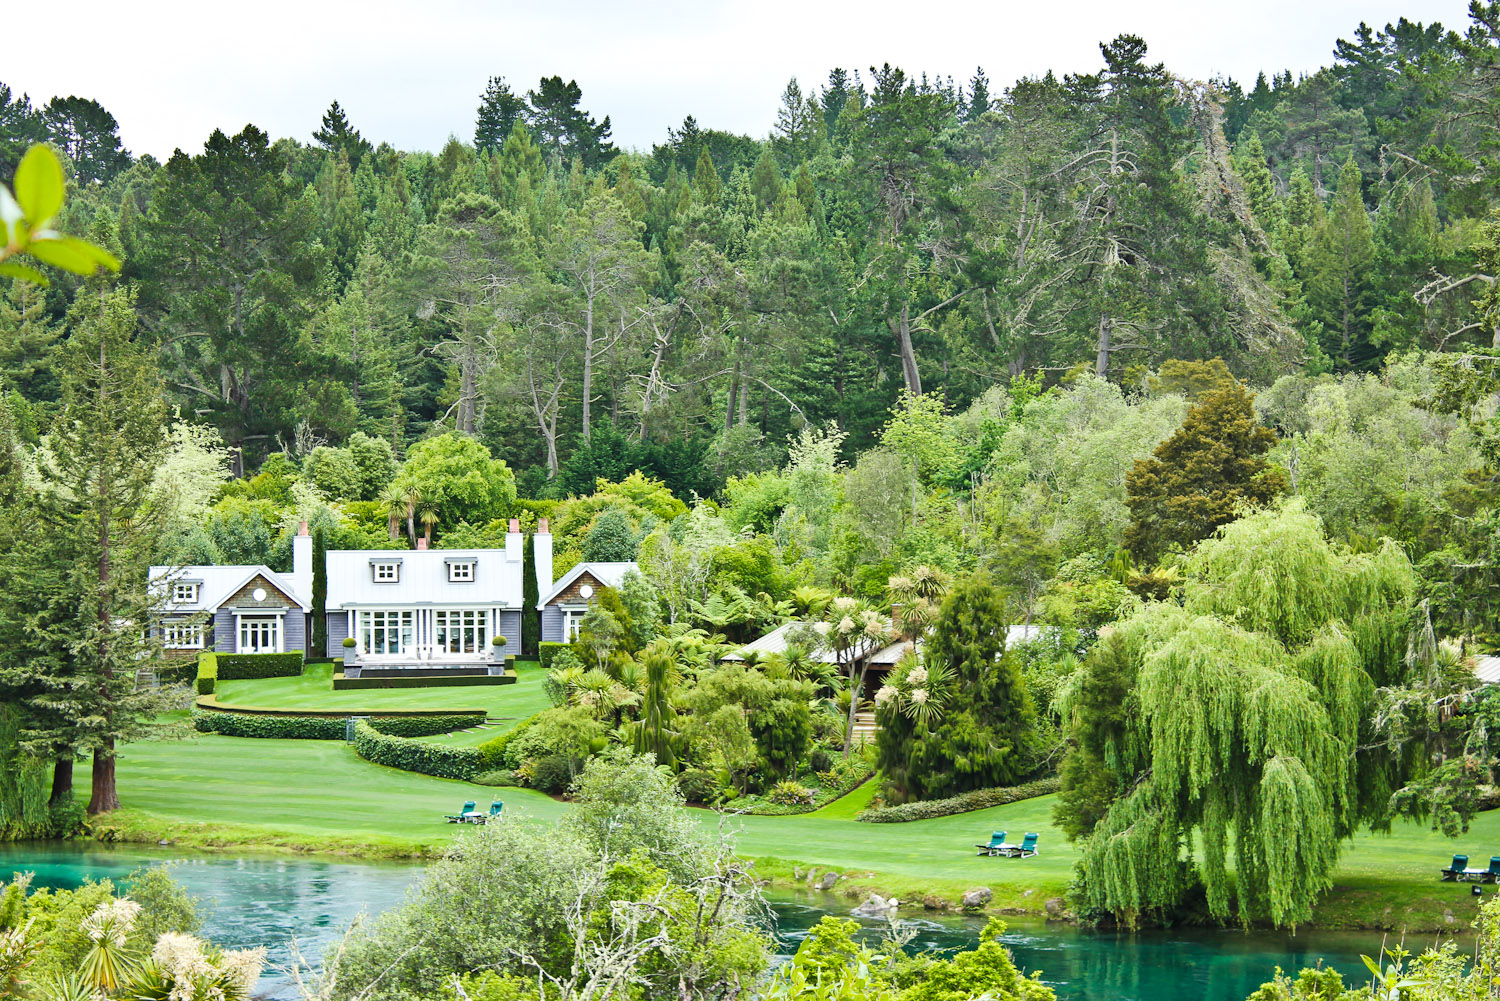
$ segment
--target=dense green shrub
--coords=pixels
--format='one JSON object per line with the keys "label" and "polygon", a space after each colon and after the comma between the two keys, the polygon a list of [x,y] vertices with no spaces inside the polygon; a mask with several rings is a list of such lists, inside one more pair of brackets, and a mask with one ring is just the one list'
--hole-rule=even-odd
{"label": "dense green shrub", "polygon": [[197,666],[196,689],[198,695],[212,695],[215,690],[218,669],[217,654],[209,652],[200,656]]}
{"label": "dense green shrub", "polygon": [[811,805],[814,799],[814,791],[793,780],[785,780],[777,783],[766,795],[767,801],[780,805]]}
{"label": "dense green shrub", "polygon": [[857,816],[856,820],[874,823],[899,823],[948,816],[1007,804],[1057,792],[1060,782],[1056,777],[1038,780],[1018,786],[973,790],[948,799],[927,801],[916,801],[884,808],[867,809]]}
{"label": "dense green shrub", "polygon": [[478,745],[476,749],[481,757],[481,768],[488,770],[506,768],[506,751],[511,742],[534,724],[536,716],[526,718],[509,730],[493,738]]}
{"label": "dense green shrub", "polygon": [[677,789],[689,803],[710,803],[718,798],[721,790],[721,785],[717,776],[713,771],[697,768],[690,768],[685,770],[676,777]]}
{"label": "dense green shrub", "polygon": [[811,770],[818,773],[828,772],[834,768],[835,759],[826,748],[820,746],[813,748],[808,757],[808,765]]}
{"label": "dense green shrub", "polygon": [[373,717],[369,721],[370,725],[382,734],[401,737],[422,737],[448,733],[472,727],[484,721],[484,713],[474,714],[463,714]]}
{"label": "dense green shrub", "polygon": [[574,760],[565,755],[557,754],[538,758],[531,762],[530,771],[531,785],[538,790],[549,793],[561,793],[567,791],[572,783],[574,775]]}
{"label": "dense green shrub", "polygon": [[569,648],[571,644],[555,642],[539,642],[538,647],[538,658],[543,670],[552,670],[553,662],[558,653]]}
{"label": "dense green shrub", "polygon": [[218,680],[245,680],[301,676],[304,664],[304,654],[299,651],[284,653],[246,654],[218,654]]}
{"label": "dense green shrub", "polygon": [[498,787],[513,787],[519,784],[512,771],[503,768],[478,772],[468,780],[475,784]]}
{"label": "dense green shrub", "polygon": [[382,734],[365,721],[356,724],[354,746],[356,754],[367,761],[389,767],[445,778],[466,780],[479,771],[480,755],[476,748],[448,746]]}

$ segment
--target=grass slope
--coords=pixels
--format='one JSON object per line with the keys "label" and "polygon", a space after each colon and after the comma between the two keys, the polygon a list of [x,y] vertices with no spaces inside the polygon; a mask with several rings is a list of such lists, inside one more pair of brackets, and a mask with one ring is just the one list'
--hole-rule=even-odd
{"label": "grass slope", "polygon": [[[505,801],[507,814],[555,821],[568,807],[531,790],[483,787],[393,770],[362,761],[340,742],[261,740],[199,735],[185,740],[127,745],[118,763],[120,794],[127,809],[100,822],[103,835],[138,840],[165,838],[185,844],[286,847],[395,857],[429,855],[441,850],[459,830],[441,819],[468,798],[485,804],[493,794]],[[784,882],[811,864],[845,874],[842,891],[857,895],[873,888],[908,899],[933,892],[952,900],[969,887],[987,885],[995,891],[994,907],[1039,910],[1046,899],[1063,895],[1077,854],[1051,825],[1052,796],[966,814],[904,824],[861,824],[852,819],[875,789],[869,782],[850,795],[812,814],[789,817],[736,816],[726,820],[744,854],[757,858],[762,875]],[[1468,886],[1438,882],[1437,871],[1456,850],[1482,860],[1500,852],[1500,810],[1480,815],[1470,833],[1455,842],[1415,825],[1399,825],[1396,836],[1362,835],[1346,846],[1335,889],[1319,909],[1317,924],[1329,927],[1393,927],[1421,931],[1465,926],[1477,910]],[[1025,860],[979,858],[972,846],[994,830],[1040,833],[1041,855]],[[717,823],[717,816],[704,810],[703,823]]]}

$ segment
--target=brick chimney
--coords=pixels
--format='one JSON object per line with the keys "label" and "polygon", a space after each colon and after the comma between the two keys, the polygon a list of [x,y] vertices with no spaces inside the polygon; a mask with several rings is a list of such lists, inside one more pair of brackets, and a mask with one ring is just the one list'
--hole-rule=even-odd
{"label": "brick chimney", "polygon": [[426,551],[428,548],[428,540],[424,537],[419,536],[416,540],[416,549],[419,551]]}

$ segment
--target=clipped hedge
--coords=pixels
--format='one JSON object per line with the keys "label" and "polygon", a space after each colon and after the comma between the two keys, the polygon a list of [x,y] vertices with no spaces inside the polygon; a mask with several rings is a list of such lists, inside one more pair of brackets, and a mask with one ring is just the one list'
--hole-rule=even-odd
{"label": "clipped hedge", "polygon": [[449,779],[466,780],[480,771],[481,757],[477,749],[469,747],[454,747],[382,734],[362,720],[355,727],[354,749],[358,756],[373,763],[403,770]]}
{"label": "clipped hedge", "polygon": [[559,652],[569,648],[572,644],[555,642],[544,642],[538,643],[538,659],[543,670],[551,670],[555,658]]}
{"label": "clipped hedge", "polygon": [[345,738],[346,722],[341,718],[302,716],[266,716],[196,709],[192,713],[194,729],[200,732],[213,733],[234,737],[284,739],[340,740]]}
{"label": "clipped hedge", "polygon": [[302,675],[304,664],[304,654],[299,651],[285,653],[245,654],[218,654],[218,680],[254,680],[281,677],[294,677]]}
{"label": "clipped hedge", "polygon": [[196,690],[198,695],[212,695],[215,691],[218,667],[217,654],[210,652],[201,655],[197,663]]}
{"label": "clipped hedge", "polygon": [[898,823],[937,818],[999,806],[1057,792],[1060,787],[1060,779],[1055,777],[1038,780],[1018,786],[974,790],[949,799],[913,802],[889,807],[865,810],[856,816],[857,821],[873,823]]}
{"label": "clipped hedge", "polygon": [[479,744],[476,749],[480,755],[482,768],[486,770],[500,769],[505,767],[505,751],[510,742],[531,727],[538,717],[534,715],[520,721],[515,726],[494,738]]}
{"label": "clipped hedge", "polygon": [[[197,731],[246,738],[344,740],[346,735],[346,716],[277,715],[273,716],[195,708],[193,712],[194,727]],[[483,713],[374,717],[368,722],[379,733],[401,737],[426,737],[467,728],[483,721]]]}

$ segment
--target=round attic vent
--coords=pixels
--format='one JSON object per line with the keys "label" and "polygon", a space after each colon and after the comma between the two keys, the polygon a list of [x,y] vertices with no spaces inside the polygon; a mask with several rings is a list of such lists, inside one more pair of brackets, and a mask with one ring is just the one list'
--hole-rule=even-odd
{"label": "round attic vent", "polygon": [[588,599],[592,597],[594,592],[592,586],[588,584],[585,584],[580,587],[579,592],[584,599]]}
{"label": "round attic vent", "polygon": [[258,602],[264,601],[266,599],[267,593],[264,588],[257,588],[251,593],[254,600]]}

